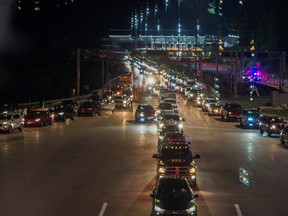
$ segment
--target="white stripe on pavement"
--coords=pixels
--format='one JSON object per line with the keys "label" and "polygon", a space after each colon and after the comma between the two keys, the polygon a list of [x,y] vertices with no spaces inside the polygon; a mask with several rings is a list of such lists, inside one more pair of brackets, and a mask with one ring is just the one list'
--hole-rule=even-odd
{"label": "white stripe on pavement", "polygon": [[103,216],[106,208],[108,204],[109,203],[104,203],[98,216]]}
{"label": "white stripe on pavement", "polygon": [[234,204],[234,205],[236,209],[236,211],[238,216],[242,216],[242,214],[240,208],[238,204]]}

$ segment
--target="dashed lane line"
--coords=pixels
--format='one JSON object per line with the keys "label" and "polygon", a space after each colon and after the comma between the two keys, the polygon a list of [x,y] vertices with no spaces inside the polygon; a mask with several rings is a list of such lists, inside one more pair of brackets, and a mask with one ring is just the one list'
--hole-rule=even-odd
{"label": "dashed lane line", "polygon": [[103,216],[105,212],[106,208],[108,204],[109,203],[103,203],[101,210],[98,216]]}

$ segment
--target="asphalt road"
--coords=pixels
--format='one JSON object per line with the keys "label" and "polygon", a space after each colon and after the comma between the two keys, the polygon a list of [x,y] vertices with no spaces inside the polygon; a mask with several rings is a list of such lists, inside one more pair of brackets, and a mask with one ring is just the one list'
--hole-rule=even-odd
{"label": "asphalt road", "polygon": [[[133,109],[125,110],[117,110],[114,114],[107,112],[100,116],[88,117],[76,117],[75,121],[60,122],[41,128],[25,128],[24,133],[16,131],[11,134],[0,134],[0,215],[7,216],[137,216],[146,216],[151,214],[151,201],[150,194],[155,184],[156,166],[151,154],[156,153],[157,139],[156,127],[153,123],[143,124],[134,123],[134,112],[138,104],[134,102]],[[199,216],[264,216],[269,215],[286,216],[288,208],[285,201],[288,193],[288,159],[287,154],[288,148],[282,147],[277,136],[268,137],[260,135],[258,130],[252,129],[241,129],[238,122],[222,122],[219,117],[211,117],[197,108],[187,104],[183,98],[179,96],[180,104],[180,112],[185,120],[184,125],[184,131],[191,143],[193,153],[201,154],[201,158],[196,161],[198,168],[198,186],[195,190],[200,196],[197,200]],[[239,167],[244,167],[251,174],[253,182],[248,187],[239,181]],[[139,102],[156,105],[158,100],[154,97],[141,95]]]}

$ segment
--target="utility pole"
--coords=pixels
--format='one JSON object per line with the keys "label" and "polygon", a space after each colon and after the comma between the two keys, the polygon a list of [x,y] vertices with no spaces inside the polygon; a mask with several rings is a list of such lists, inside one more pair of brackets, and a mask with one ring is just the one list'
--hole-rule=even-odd
{"label": "utility pole", "polygon": [[77,76],[76,80],[77,78],[76,91],[76,96],[79,97],[80,95],[80,52],[81,52],[80,48],[77,48],[77,71],[76,78]]}
{"label": "utility pole", "polygon": [[286,64],[286,52],[282,52],[280,58],[280,76],[279,89],[282,93],[284,89],[284,87],[285,74]]}

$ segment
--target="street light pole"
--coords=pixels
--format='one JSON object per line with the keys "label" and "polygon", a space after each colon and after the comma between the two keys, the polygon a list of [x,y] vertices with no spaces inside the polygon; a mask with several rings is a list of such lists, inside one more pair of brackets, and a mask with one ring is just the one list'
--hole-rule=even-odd
{"label": "street light pole", "polygon": [[77,71],[76,78],[77,76],[76,80],[77,79],[76,83],[77,81],[76,88],[76,96],[79,97],[80,95],[80,52],[81,52],[80,48],[77,48]]}

